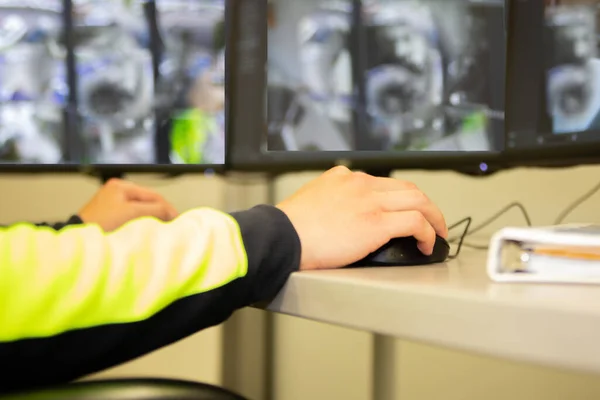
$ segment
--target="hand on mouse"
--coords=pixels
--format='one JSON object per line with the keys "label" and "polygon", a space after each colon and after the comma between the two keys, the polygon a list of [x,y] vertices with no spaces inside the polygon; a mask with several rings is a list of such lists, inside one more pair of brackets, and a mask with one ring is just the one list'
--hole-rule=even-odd
{"label": "hand on mouse", "polygon": [[413,236],[417,239],[419,248],[426,255],[431,255],[437,234],[447,239],[448,231],[442,212],[413,183],[389,178],[374,177],[364,173],[351,171],[345,167],[335,167],[303,187],[293,195],[276,206],[288,216],[298,234],[303,248],[300,269],[304,270],[342,267],[356,262],[387,243],[392,238]]}
{"label": "hand on mouse", "polygon": [[99,190],[89,203],[82,208],[78,214],[84,223],[92,223],[97,224],[104,230],[108,232],[113,231],[131,220],[141,217],[150,216],[166,221],[174,219],[178,214],[174,207],[170,204],[160,195],[150,190],[132,183],[118,179],[111,179]]}

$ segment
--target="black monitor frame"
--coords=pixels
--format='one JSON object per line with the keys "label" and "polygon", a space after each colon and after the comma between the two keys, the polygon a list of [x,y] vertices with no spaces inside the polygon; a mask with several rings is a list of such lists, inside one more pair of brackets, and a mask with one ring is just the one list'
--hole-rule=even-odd
{"label": "black monitor frame", "polygon": [[[508,22],[507,36],[506,107],[506,146],[503,156],[508,167],[530,166],[535,167],[558,167],[600,163],[600,140],[590,141],[580,141],[582,132],[568,133],[557,135],[551,133],[545,109],[546,89],[543,71],[546,54],[543,49],[545,24],[545,6],[542,0],[507,0]],[[537,142],[538,138],[545,144]]]}
{"label": "black monitor frame", "polygon": [[[232,8],[232,46],[231,50],[232,70],[231,115],[236,116],[231,119],[228,132],[227,170],[252,172],[259,171],[278,173],[305,170],[321,170],[340,164],[357,169],[408,169],[453,170],[476,175],[488,174],[504,167],[501,152],[397,152],[363,151],[341,152],[330,151],[298,152],[287,151],[275,152],[264,152],[260,150],[264,146],[265,122],[262,116],[267,115],[264,102],[267,78],[266,64],[267,56],[267,0],[244,0],[236,3]],[[361,0],[353,0],[354,10],[354,23],[360,18]],[[354,78],[360,73],[360,64],[354,59]],[[360,121],[357,126],[365,126]],[[244,134],[248,132],[260,134]],[[359,121],[364,120],[358,116]]]}
{"label": "black monitor frame", "polygon": [[[29,163],[0,163],[0,173],[82,173],[97,176],[119,176],[129,173],[156,173],[174,175],[189,173],[215,172],[219,173],[224,171],[226,163],[220,164],[173,164],[169,163],[137,164],[87,164],[76,162],[68,162],[59,164]],[[81,119],[79,115],[77,91],[78,84],[77,63],[75,52],[74,11],[73,0],[62,0],[63,11],[62,16],[66,55],[65,62],[67,83],[69,90],[66,107],[63,111],[64,132],[65,136],[63,152],[71,159],[77,158],[76,154],[82,154],[82,145],[79,133]],[[225,149],[227,149],[227,133],[229,126],[230,99],[226,96],[231,92],[231,74],[230,59],[232,42],[235,38],[231,31],[233,11],[231,6],[236,4],[237,0],[225,0],[225,38],[226,42],[225,49],[225,115]],[[160,45],[157,41],[157,25],[155,20],[149,27],[154,72],[156,77],[160,49]],[[169,139],[157,132],[156,136],[158,141],[157,145],[167,145]],[[157,131],[165,128],[165,124],[161,124],[161,119],[156,118]],[[149,14],[156,16],[156,10],[154,5],[154,14]],[[154,4],[153,0],[147,2]]]}

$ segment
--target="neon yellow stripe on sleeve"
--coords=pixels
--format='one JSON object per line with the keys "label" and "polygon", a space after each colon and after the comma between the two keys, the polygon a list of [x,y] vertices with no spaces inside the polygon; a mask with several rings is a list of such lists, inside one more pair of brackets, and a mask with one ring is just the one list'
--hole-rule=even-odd
{"label": "neon yellow stripe on sleeve", "polygon": [[106,234],[99,227],[92,225],[69,227],[57,232],[49,228],[23,224],[0,229],[0,341],[11,341],[24,338],[52,336],[70,330],[109,324],[134,322],[146,319],[179,299],[215,289],[247,274],[247,258],[238,224],[230,215],[208,208],[191,210],[170,223],[164,223],[152,218],[134,220],[113,233]]}

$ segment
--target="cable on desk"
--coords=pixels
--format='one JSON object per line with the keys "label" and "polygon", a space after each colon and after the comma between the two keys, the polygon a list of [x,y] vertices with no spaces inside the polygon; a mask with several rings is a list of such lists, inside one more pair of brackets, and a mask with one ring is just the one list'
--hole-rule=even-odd
{"label": "cable on desk", "polygon": [[453,243],[458,240],[459,242],[456,254],[451,258],[456,258],[462,247],[465,247],[477,250],[487,250],[489,246],[470,243],[465,241],[466,237],[470,236],[480,231],[497,220],[513,208],[516,208],[520,210],[528,226],[532,226],[531,219],[525,207],[519,202],[513,202],[504,207],[489,218],[477,226],[473,230],[469,230],[471,222],[471,217],[466,218],[450,226],[449,231],[463,224],[468,219],[469,221],[465,230],[460,237],[455,237],[448,239],[449,243]]}
{"label": "cable on desk", "polygon": [[462,220],[452,225],[448,230],[454,229],[455,228],[463,224],[466,224],[465,228],[462,234],[458,243],[456,253],[447,257],[450,259],[456,259],[459,254],[463,245],[464,240],[467,235],[469,231],[469,228],[472,222],[472,218],[471,217],[467,217]]}
{"label": "cable on desk", "polygon": [[485,245],[475,244],[467,242],[465,242],[464,244],[463,242],[463,247],[472,248],[470,249],[479,250],[487,250],[489,249],[489,245]]}
{"label": "cable on desk", "polygon": [[[482,230],[497,220],[509,211],[514,208],[516,208],[520,210],[528,226],[532,226],[531,219],[525,207],[519,202],[513,202],[504,207],[489,218],[477,226],[473,229],[466,233],[465,237],[470,236]],[[463,223],[464,220],[459,222],[452,225],[449,230]],[[459,238],[455,237],[449,240],[450,242],[454,242]]]}
{"label": "cable on desk", "polygon": [[558,225],[564,222],[565,219],[575,210],[582,204],[593,196],[600,191],[600,181],[594,187],[574,201],[561,212],[554,222],[555,225]]}

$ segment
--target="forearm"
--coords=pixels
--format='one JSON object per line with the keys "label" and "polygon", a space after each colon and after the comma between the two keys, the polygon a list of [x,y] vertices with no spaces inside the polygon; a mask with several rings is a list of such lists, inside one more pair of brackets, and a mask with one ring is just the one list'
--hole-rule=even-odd
{"label": "forearm", "polygon": [[237,309],[272,297],[279,291],[291,272],[298,268],[301,244],[287,217],[276,208],[264,206],[230,216],[210,209],[193,210],[166,224],[147,218],[134,221],[113,233],[106,234],[96,227],[84,225],[64,229],[59,232],[47,228],[22,225],[0,230],[0,281],[2,285],[0,296],[0,358],[7,372],[0,376],[0,388],[11,388],[26,381],[29,385],[68,381],[129,360],[173,342],[207,327],[221,323]]}

